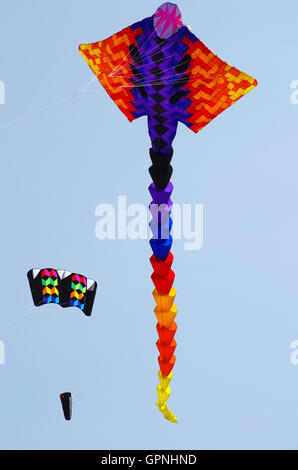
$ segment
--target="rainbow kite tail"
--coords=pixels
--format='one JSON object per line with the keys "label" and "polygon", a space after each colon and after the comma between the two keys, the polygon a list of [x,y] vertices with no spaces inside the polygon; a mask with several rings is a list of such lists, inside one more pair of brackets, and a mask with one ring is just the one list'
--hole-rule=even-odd
{"label": "rainbow kite tail", "polygon": [[177,419],[167,406],[167,400],[171,394],[171,390],[169,385],[173,375],[172,369],[175,363],[175,358],[174,353],[176,346],[176,342],[174,336],[176,332],[177,326],[174,320],[177,313],[177,308],[173,303],[175,298],[176,292],[173,286],[175,275],[171,268],[173,261],[173,255],[170,250],[172,245],[172,237],[170,233],[172,226],[172,220],[170,216],[173,204],[170,197],[173,190],[173,186],[170,180],[172,173],[172,168],[170,164],[173,153],[172,149],[170,153],[166,154],[150,149],[150,154],[152,162],[149,172],[154,182],[148,188],[152,197],[152,201],[149,207],[152,217],[149,225],[153,234],[153,238],[149,241],[153,252],[150,261],[154,271],[151,277],[155,287],[153,294],[156,303],[156,307],[154,311],[158,321],[157,326],[157,330],[159,338],[156,344],[160,354],[158,358],[160,369],[158,374],[159,382],[157,389],[158,400],[156,404],[166,419],[173,423],[177,423]]}

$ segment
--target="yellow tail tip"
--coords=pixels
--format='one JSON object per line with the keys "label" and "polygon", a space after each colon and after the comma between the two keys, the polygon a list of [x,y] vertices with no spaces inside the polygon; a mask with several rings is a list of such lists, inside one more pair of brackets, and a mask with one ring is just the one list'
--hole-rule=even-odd
{"label": "yellow tail tip", "polygon": [[171,422],[176,424],[178,421],[176,417],[172,411],[170,411],[167,405],[167,404],[156,402],[156,404],[158,408],[165,418],[166,419]]}
{"label": "yellow tail tip", "polygon": [[169,397],[171,393],[171,389],[170,389],[169,385],[173,376],[172,370],[168,376],[164,376],[160,370],[158,374],[159,380],[159,384],[157,388],[158,401],[155,403],[160,411],[167,420],[173,423],[177,423],[178,421],[176,417],[173,412],[169,410],[166,402]]}

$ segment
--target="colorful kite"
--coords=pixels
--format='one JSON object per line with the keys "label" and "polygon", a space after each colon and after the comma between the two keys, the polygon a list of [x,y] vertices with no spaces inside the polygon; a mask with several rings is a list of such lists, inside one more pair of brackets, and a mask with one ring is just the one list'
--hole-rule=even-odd
{"label": "colorful kite", "polygon": [[37,306],[52,303],[59,304],[62,308],[71,307],[76,307],[81,309],[86,316],[90,316],[91,314],[97,288],[97,282],[87,278],[83,275],[63,270],[58,270],[51,268],[45,268],[43,269],[31,269],[27,274],[34,303]]}
{"label": "colorful kite", "polygon": [[153,254],[150,260],[154,271],[152,277],[155,288],[153,295],[156,303],[155,314],[158,321],[157,325],[159,358],[159,384],[157,388],[158,399],[157,405],[162,414],[170,421],[176,423],[177,419],[167,406],[167,400],[171,392],[169,385],[172,378],[172,371],[175,361],[174,352],[177,344],[174,338],[177,327],[175,320],[177,309],[174,303],[176,293],[173,283],[175,275],[172,269],[173,256],[171,252],[172,240],[170,232],[172,226],[171,211],[172,207],[171,194],[174,187],[170,181],[173,169],[171,163],[173,152],[172,144],[179,121],[197,133],[213,119],[256,86],[256,80],[252,77],[223,61],[212,52],[182,23],[180,10],[177,5],[167,2],[160,6],[154,15],[132,25],[102,41],[80,45],[79,49],[87,63],[111,98],[130,121],[143,116],[148,116],[148,125],[151,142],[150,155],[152,162],[149,172],[153,181],[149,188],[152,199],[150,206],[152,217],[150,224],[153,236],[150,242]]}

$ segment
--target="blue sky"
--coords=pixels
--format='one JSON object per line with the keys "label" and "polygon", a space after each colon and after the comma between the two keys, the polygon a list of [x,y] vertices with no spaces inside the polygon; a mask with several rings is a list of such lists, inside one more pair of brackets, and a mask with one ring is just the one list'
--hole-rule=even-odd
{"label": "blue sky", "polygon": [[[125,195],[129,203],[149,203],[149,140],[145,118],[129,124],[98,83],[84,91],[92,76],[78,51],[78,44],[103,39],[132,23],[154,13],[160,1],[99,2],[94,0],[26,1],[0,1],[0,78],[5,84],[6,103],[0,106],[1,204],[1,279],[0,340],[5,341],[6,363],[0,366],[0,448],[5,449],[297,449],[297,407],[298,369],[290,363],[291,341],[298,339],[297,292],[297,144],[298,106],[291,104],[291,81],[298,80],[297,57],[297,2],[257,1],[242,4],[235,0],[179,1],[184,21],[207,46],[225,60],[258,79],[259,86],[196,135],[180,125],[174,144],[173,201],[180,203],[204,204],[204,246],[198,251],[184,251],[182,240],[173,244],[178,329],[176,361],[169,404],[179,419],[178,426],[166,422],[155,407],[158,364],[151,273],[149,242],[142,240],[98,240],[95,235],[95,208],[102,203],[116,204],[118,195]],[[51,266],[85,274],[99,283],[92,317],[86,318],[76,309],[61,309],[55,306],[33,307],[26,275],[29,268]],[[64,390],[73,392],[73,420],[65,422],[58,397]]]}

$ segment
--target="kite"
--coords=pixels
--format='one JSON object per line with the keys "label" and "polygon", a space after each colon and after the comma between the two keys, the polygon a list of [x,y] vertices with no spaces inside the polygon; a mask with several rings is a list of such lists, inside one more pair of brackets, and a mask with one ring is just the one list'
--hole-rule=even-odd
{"label": "kite", "polygon": [[67,420],[71,420],[72,414],[72,396],[70,392],[66,392],[62,394],[60,394],[60,398],[64,415],[65,419]]}
{"label": "kite", "polygon": [[83,275],[63,270],[58,270],[51,268],[45,268],[43,269],[31,269],[27,274],[30,286],[32,296],[35,306],[39,306],[52,303],[57,304],[64,308],[69,307],[78,307],[87,316],[91,315],[93,305],[95,298],[97,287],[97,282]]}
{"label": "kite", "polygon": [[173,304],[177,292],[173,286],[175,275],[171,268],[173,262],[171,229],[172,225],[171,212],[173,204],[171,197],[173,186],[170,180],[173,170],[171,163],[173,152],[172,144],[180,121],[195,133],[200,131],[217,116],[254,88],[258,84],[254,78],[223,61],[203,44],[182,21],[181,13],[177,5],[167,2],[159,7],[154,15],[137,22],[104,40],[79,46],[79,50],[107,93],[130,122],[142,116],[147,116],[149,134],[151,142],[150,157],[152,162],[149,172],[153,182],[149,187],[152,201],[149,207],[152,215],[150,226],[153,236],[150,242],[153,254],[150,259],[153,269],[152,280],[155,287],[153,294],[156,303],[155,314],[157,318],[159,377],[157,406],[166,419],[174,423],[178,422],[173,412],[169,410],[167,403],[171,390],[169,385],[172,379],[176,344],[174,337],[177,329],[176,319],[177,307]]}

